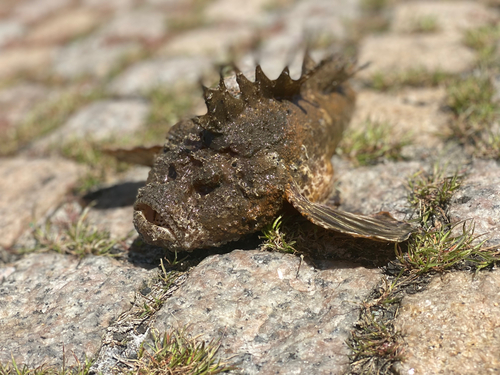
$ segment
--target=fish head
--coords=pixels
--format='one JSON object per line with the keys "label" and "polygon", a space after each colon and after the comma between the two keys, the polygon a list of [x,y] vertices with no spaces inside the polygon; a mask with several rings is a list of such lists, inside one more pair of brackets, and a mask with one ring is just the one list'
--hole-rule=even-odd
{"label": "fish head", "polygon": [[191,123],[186,129],[173,134],[182,134],[182,140],[167,141],[164,151],[158,155],[148,177],[147,184],[139,190],[134,209],[134,226],[147,243],[178,251],[191,251],[195,249],[216,246],[238,239],[244,235],[259,230],[271,220],[281,208],[284,201],[283,169],[278,161],[278,155],[269,150],[261,150],[250,155],[244,152],[240,153],[213,140],[218,137]]}

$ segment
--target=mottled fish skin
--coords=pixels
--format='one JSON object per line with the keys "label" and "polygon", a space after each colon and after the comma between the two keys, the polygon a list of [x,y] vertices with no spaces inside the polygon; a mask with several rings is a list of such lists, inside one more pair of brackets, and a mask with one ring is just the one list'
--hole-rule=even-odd
{"label": "mottled fish skin", "polygon": [[252,82],[236,69],[236,78],[241,92],[236,96],[226,89],[223,78],[216,89],[203,89],[208,111],[205,115],[178,123],[170,130],[162,153],[157,156],[148,178],[147,185],[139,190],[134,209],[134,225],[146,242],[179,251],[191,251],[198,248],[220,245],[261,229],[278,215],[287,199],[287,188],[292,180],[307,200],[314,202],[324,200],[330,192],[333,172],[330,160],[354,109],[355,94],[347,82],[353,71],[353,66],[340,58],[332,57],[316,65],[306,56],[301,77],[295,81],[291,79],[287,69],[274,81],[268,79],[258,65],[256,69],[256,81]]}

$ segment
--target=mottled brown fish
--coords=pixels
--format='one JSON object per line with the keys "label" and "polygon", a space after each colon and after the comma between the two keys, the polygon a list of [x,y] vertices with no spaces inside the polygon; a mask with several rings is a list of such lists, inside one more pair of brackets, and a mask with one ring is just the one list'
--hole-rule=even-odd
{"label": "mottled brown fish", "polygon": [[[171,128],[162,151],[156,156],[145,187],[139,190],[134,209],[134,225],[146,242],[179,251],[190,251],[200,248],[220,245],[261,229],[275,219],[287,200],[304,216],[315,224],[331,230],[367,238],[399,242],[407,239],[412,231],[410,226],[383,213],[372,217],[343,212],[321,204],[331,192],[333,170],[330,160],[354,109],[355,95],[347,80],[353,73],[354,67],[340,58],[332,57],[317,65],[306,55],[300,79],[292,80],[286,67],[276,80],[269,80],[258,65],[253,83],[235,68],[239,92],[227,90],[223,77],[216,89],[204,88],[204,96],[208,111],[205,115],[177,123]],[[139,149],[144,155],[148,155],[148,149]],[[153,148],[151,154],[159,151]]]}

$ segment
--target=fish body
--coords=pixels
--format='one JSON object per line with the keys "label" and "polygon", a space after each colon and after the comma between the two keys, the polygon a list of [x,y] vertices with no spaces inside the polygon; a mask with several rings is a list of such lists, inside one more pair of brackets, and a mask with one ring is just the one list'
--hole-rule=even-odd
{"label": "fish body", "polygon": [[200,248],[220,245],[261,229],[275,219],[287,200],[312,222],[327,228],[365,237],[377,238],[377,226],[383,226],[388,235],[378,237],[389,240],[407,238],[408,228],[389,218],[373,219],[369,224],[366,217],[341,212],[320,204],[330,193],[333,170],[330,160],[350,120],[355,104],[355,94],[347,81],[355,68],[340,58],[330,58],[316,65],[307,56],[304,61],[301,77],[296,80],[291,79],[286,68],[276,80],[269,80],[257,65],[254,83],[236,69],[236,78],[239,88],[238,93],[228,90],[222,77],[217,88],[203,90],[208,114],[178,123],[171,128],[162,151],[156,156],[145,187],[140,188],[134,208],[134,225],[146,242],[178,251],[190,251]]}

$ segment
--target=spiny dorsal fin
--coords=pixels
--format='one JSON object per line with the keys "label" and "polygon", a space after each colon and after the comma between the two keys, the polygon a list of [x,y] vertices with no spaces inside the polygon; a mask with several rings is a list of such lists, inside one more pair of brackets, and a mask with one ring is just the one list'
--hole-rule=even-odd
{"label": "spiny dorsal fin", "polygon": [[221,133],[226,123],[237,117],[244,109],[245,105],[243,100],[232,95],[226,87],[223,75],[221,74],[218,86],[213,89],[207,88],[202,85],[203,93],[207,109],[207,114],[197,118],[196,121],[199,125],[205,129],[217,133]]}
{"label": "spiny dorsal fin", "polygon": [[255,68],[255,82],[248,80],[238,68],[233,65],[240,92],[240,96],[235,96],[228,91],[222,74],[217,88],[211,89],[202,86],[208,113],[197,118],[197,123],[205,129],[217,133],[223,133],[226,125],[239,116],[246,106],[252,106],[263,98],[282,100],[290,99],[297,95],[303,94],[309,90],[316,90],[324,92],[332,92],[352,74],[352,70],[345,68],[349,66],[343,60],[332,57],[316,65],[308,53],[306,53],[303,61],[302,74],[299,79],[293,80],[290,76],[288,67],[285,67],[279,77],[275,80],[268,79],[259,64]]}
{"label": "spiny dorsal fin", "polygon": [[261,95],[265,97],[272,97],[273,93],[274,81],[270,80],[265,74],[262,69],[260,65],[257,65],[255,71],[255,83],[254,83],[258,88]]}
{"label": "spiny dorsal fin", "polygon": [[279,98],[280,97],[289,97],[298,94],[300,91],[300,87],[302,83],[300,79],[298,80],[293,80],[290,76],[289,69],[287,65],[284,69],[278,78],[274,82],[274,95]]}

